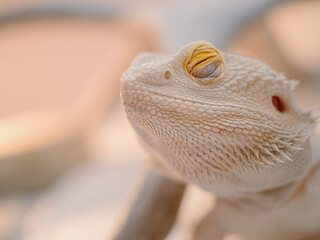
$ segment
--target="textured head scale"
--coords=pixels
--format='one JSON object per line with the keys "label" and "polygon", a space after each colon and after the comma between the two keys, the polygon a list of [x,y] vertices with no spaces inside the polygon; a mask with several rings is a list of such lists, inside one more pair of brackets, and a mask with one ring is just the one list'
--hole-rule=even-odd
{"label": "textured head scale", "polygon": [[308,154],[309,138],[316,125],[316,118],[310,111],[306,111],[297,104],[293,91],[296,81],[290,81],[258,60],[242,56],[223,53],[207,42],[195,42],[182,47],[176,55],[168,56],[153,54],[140,54],[128,70],[123,74],[121,94],[128,119],[140,137],[147,150],[172,171],[185,180],[222,195],[229,195],[237,192],[254,191],[278,186],[299,178],[307,171],[310,165],[310,158]]}

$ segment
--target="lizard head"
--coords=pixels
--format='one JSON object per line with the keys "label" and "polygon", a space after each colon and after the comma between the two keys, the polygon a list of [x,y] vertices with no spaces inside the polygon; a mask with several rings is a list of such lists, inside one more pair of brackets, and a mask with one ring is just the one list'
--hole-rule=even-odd
{"label": "lizard head", "polygon": [[195,42],[184,46],[173,56],[148,53],[140,54],[122,77],[121,94],[127,117],[148,151],[167,167],[183,179],[221,195],[227,195],[239,192],[263,190],[283,185],[301,178],[310,167],[309,144],[308,140],[316,125],[316,118],[311,112],[300,107],[295,98],[293,90],[297,82],[286,78],[258,60],[243,56],[223,53],[207,42]]}

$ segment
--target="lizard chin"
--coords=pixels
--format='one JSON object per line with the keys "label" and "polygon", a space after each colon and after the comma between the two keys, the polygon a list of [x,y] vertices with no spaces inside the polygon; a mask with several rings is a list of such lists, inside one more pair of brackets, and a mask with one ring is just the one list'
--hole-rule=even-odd
{"label": "lizard chin", "polygon": [[[209,129],[198,127],[196,132],[191,126],[186,117],[182,118],[185,122],[181,121],[175,116],[169,115],[168,120],[161,119],[162,115],[157,115],[160,111],[156,111],[152,114],[146,114],[147,105],[142,103],[137,106],[129,102],[125,107],[129,121],[139,136],[146,150],[153,156],[163,165],[176,176],[189,183],[195,184],[206,190],[213,192],[219,196],[227,197],[233,195],[239,195],[250,192],[261,191],[278,187],[299,180],[308,172],[311,162],[308,154],[309,142],[307,141],[297,149],[292,146],[288,152],[283,144],[283,146],[278,145],[279,151],[276,155],[275,150],[263,149],[262,146],[270,145],[264,138],[264,145],[261,144],[261,139],[250,138],[249,134],[236,133],[232,128],[228,130],[224,129],[214,128]],[[296,161],[294,157],[298,157],[299,161]],[[270,135],[269,139],[274,138]],[[200,115],[199,112],[194,115]]]}

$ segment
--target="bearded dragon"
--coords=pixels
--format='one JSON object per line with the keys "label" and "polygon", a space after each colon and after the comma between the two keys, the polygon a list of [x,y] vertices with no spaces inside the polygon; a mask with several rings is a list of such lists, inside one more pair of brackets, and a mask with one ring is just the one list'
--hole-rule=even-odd
{"label": "bearded dragon", "polygon": [[174,55],[143,53],[136,58],[129,69],[122,76],[121,96],[127,117],[136,132],[142,144],[152,157],[156,167],[172,182],[183,182],[196,185],[214,194],[218,199],[213,210],[204,218],[195,231],[195,239],[221,240],[228,233],[235,233],[247,240],[281,240],[320,239],[320,155],[316,151],[319,146],[315,137],[311,137],[317,125],[317,115],[311,110],[306,110],[297,103],[294,92],[297,81],[287,80],[285,76],[275,71],[257,59],[221,52],[209,43],[200,41],[191,43],[183,47]]}

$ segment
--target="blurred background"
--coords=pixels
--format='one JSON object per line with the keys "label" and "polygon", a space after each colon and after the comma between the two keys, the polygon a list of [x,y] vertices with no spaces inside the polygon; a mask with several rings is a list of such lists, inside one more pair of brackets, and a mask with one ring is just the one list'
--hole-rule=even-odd
{"label": "blurred background", "polygon": [[[206,0],[196,1],[168,0],[164,1],[130,0],[0,0],[0,240],[68,240],[107,239],[116,231],[124,216],[144,175],[144,164],[145,154],[138,144],[122,110],[119,90],[121,73],[129,66],[135,55],[142,51],[173,53],[186,43],[197,40],[208,40],[221,50],[259,58],[290,78],[300,80],[296,95],[303,106],[319,108],[320,98],[320,0]],[[176,223],[166,240],[190,239],[193,226],[214,202],[213,197],[195,187],[189,186]],[[230,240],[237,236],[226,236]],[[320,137],[319,127],[316,132]]]}

